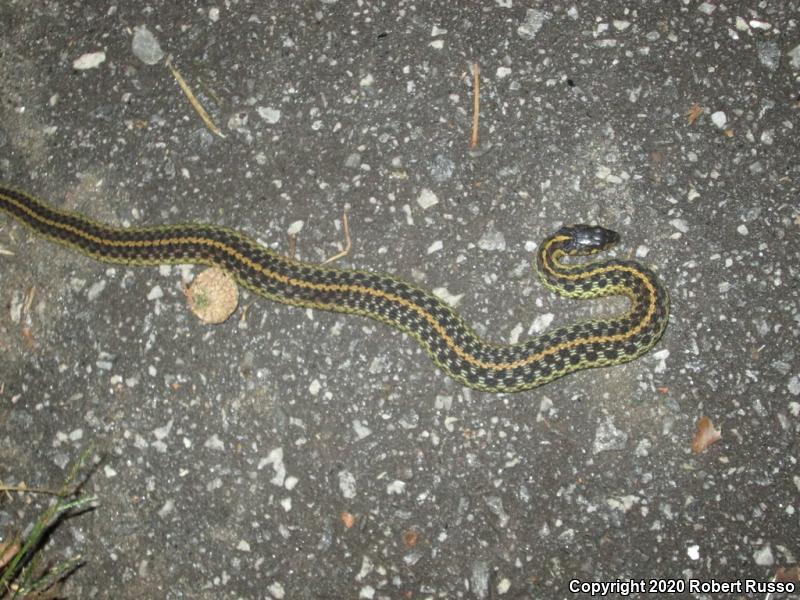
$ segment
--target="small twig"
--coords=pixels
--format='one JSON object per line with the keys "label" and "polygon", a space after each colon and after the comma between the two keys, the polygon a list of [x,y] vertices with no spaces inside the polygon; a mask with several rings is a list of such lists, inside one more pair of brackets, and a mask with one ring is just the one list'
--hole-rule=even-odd
{"label": "small twig", "polygon": [[30,290],[25,299],[23,307],[23,313],[28,314],[33,303],[34,298],[37,290],[35,284]]}
{"label": "small twig", "polygon": [[289,244],[287,257],[294,259],[296,258],[297,236],[296,234],[289,234],[288,239]]}
{"label": "small twig", "polygon": [[0,484],[0,492],[25,492],[35,494],[45,494],[60,497],[65,497],[71,494],[66,494],[61,491],[43,488],[32,488],[25,485],[8,485]]}
{"label": "small twig", "polygon": [[477,62],[473,64],[473,108],[472,131],[470,146],[473,149],[478,147],[479,141],[479,124],[480,102],[480,68]]}
{"label": "small twig", "polygon": [[246,326],[248,313],[251,304],[248,304],[242,307],[241,315],[239,321],[240,325]]}
{"label": "small twig", "polygon": [[350,235],[347,214],[347,208],[344,209],[342,221],[344,229],[345,239],[346,241],[344,250],[331,257],[330,257],[325,260],[320,264],[328,264],[348,255],[352,246],[352,241]]}
{"label": "small twig", "polygon": [[222,138],[226,137],[213,121],[205,109],[196,97],[183,77],[177,69],[172,64],[171,57],[167,57],[165,64],[172,74],[192,106],[206,125],[208,129],[218,136]]}
{"label": "small twig", "polygon": [[208,85],[199,77],[197,79],[199,84],[204,91],[215,101],[220,108],[222,108],[224,103],[218,94]]}

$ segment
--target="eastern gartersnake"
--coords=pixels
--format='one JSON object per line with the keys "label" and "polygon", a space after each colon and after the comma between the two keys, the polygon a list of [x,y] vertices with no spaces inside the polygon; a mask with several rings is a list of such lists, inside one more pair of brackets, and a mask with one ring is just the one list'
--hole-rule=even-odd
{"label": "eastern gartersnake", "polygon": [[242,286],[265,298],[286,304],[367,316],[414,336],[439,368],[464,385],[490,392],[514,392],[532,388],[577,370],[623,363],[648,352],[661,337],[668,319],[668,294],[651,271],[634,261],[562,262],[564,256],[584,256],[597,253],[618,241],[617,234],[604,228],[579,225],[562,228],[543,242],[537,253],[537,271],[544,285],[564,296],[580,298],[623,295],[632,301],[629,310],[621,316],[600,320],[591,320],[552,329],[533,339],[508,345],[490,343],[480,338],[453,309],[432,294],[406,282],[378,273],[323,267],[287,258],[234,230],[208,225],[185,225],[121,228],[93,221],[78,213],[57,209],[23,191],[0,185],[0,209],[49,239],[102,261],[133,265],[155,265],[171,263],[190,263],[220,266],[230,272]]}

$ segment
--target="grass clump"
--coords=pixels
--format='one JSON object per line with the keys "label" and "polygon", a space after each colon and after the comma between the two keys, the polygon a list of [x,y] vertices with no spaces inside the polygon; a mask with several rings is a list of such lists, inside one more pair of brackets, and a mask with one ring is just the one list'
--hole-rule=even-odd
{"label": "grass clump", "polygon": [[50,506],[40,514],[26,536],[12,535],[4,542],[0,542],[0,600],[42,600],[58,598],[61,585],[66,578],[83,564],[82,556],[52,562],[43,557],[46,543],[64,519],[93,508],[96,497],[82,493],[81,489],[85,480],[75,483],[82,467],[91,453],[90,447],[82,453],[69,471],[60,489],[54,490],[28,487],[24,485],[11,486],[0,484],[0,493],[9,498],[11,493],[42,494],[55,496]]}

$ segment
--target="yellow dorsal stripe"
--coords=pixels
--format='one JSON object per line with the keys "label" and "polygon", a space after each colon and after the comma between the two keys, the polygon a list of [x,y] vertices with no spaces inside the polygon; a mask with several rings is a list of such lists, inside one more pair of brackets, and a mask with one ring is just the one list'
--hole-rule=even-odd
{"label": "yellow dorsal stripe", "polygon": [[[48,228],[61,230],[95,244],[121,248],[142,248],[172,244],[195,246],[202,245],[215,248],[230,256],[238,263],[284,285],[327,292],[350,292],[384,299],[416,313],[425,319],[453,353],[476,368],[498,371],[512,370],[536,363],[547,356],[589,344],[600,344],[624,341],[637,335],[650,323],[657,309],[656,289],[647,276],[633,267],[619,265],[603,267],[577,274],[558,273],[559,277],[573,279],[585,278],[606,272],[626,271],[641,279],[650,294],[648,310],[641,321],[633,328],[620,334],[605,336],[589,336],[570,340],[554,345],[515,361],[505,363],[487,362],[477,358],[459,346],[433,314],[414,303],[395,294],[364,286],[349,284],[322,284],[294,278],[275,272],[252,260],[227,244],[208,238],[190,236],[130,241],[106,239],[87,232],[78,227],[44,217],[33,208],[11,196],[0,192],[0,198]],[[554,242],[569,240],[564,235],[552,239],[541,250],[546,252]],[[339,305],[319,303],[315,305],[330,310],[342,309]],[[137,232],[160,233],[156,229],[132,228],[127,231]],[[19,191],[34,206],[40,205],[39,201]],[[545,268],[552,272],[553,266],[544,261]],[[98,223],[92,223],[100,228],[113,229]],[[56,214],[65,215],[62,211],[55,210]],[[263,250],[272,251],[259,245]]]}

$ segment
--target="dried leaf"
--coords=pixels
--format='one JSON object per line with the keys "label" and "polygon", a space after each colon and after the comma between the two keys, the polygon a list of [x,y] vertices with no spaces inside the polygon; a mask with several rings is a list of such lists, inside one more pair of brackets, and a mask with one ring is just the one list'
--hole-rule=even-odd
{"label": "dried leaf", "polygon": [[413,548],[417,543],[419,535],[415,529],[408,529],[403,534],[403,539],[404,543],[407,548]]}
{"label": "dried leaf", "polygon": [[686,114],[689,124],[692,126],[703,113],[703,109],[700,105],[695,103],[692,106]]}
{"label": "dried leaf", "polygon": [[706,416],[703,416],[698,420],[695,434],[692,443],[692,449],[695,454],[701,453],[709,446],[717,441],[721,438],[721,431],[716,429],[710,418]]}
{"label": "dried leaf", "polygon": [[340,518],[345,528],[349,529],[353,527],[355,523],[355,519],[354,515],[346,511],[340,513]]}
{"label": "dried leaf", "polygon": [[800,565],[794,565],[790,567],[780,567],[775,574],[775,580],[779,582],[788,583],[793,583],[800,586]]}

